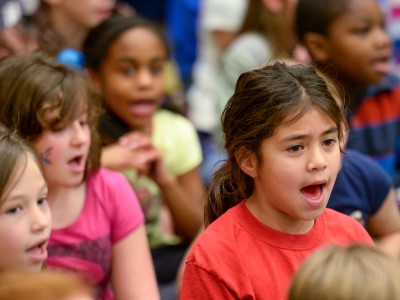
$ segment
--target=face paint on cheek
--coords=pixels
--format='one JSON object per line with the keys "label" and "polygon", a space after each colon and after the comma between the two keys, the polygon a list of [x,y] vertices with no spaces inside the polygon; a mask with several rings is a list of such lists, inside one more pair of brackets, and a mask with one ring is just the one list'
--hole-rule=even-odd
{"label": "face paint on cheek", "polygon": [[47,165],[51,165],[52,163],[50,159],[50,156],[53,149],[53,147],[48,147],[50,148],[45,149],[43,152],[39,153],[40,158],[43,163]]}

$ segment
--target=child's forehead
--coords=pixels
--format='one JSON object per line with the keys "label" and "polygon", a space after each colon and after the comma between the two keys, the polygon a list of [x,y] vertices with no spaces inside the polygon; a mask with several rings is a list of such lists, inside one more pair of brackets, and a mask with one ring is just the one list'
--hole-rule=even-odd
{"label": "child's forehead", "polygon": [[9,202],[11,198],[10,195],[14,189],[14,188],[18,183],[21,177],[26,171],[26,164],[28,163],[28,159],[33,159],[28,152],[22,151],[18,154],[16,154],[16,159],[12,167],[7,168],[7,171],[3,169],[3,172],[8,172],[9,173],[5,182],[3,190],[0,196],[0,206],[7,202]]}
{"label": "child's forehead", "polygon": [[346,1],[340,0],[342,3],[336,7],[337,18],[332,21],[334,21],[343,16],[352,17],[356,16],[364,18],[370,15],[377,15],[384,17],[383,12],[380,7],[376,0],[348,0]]}

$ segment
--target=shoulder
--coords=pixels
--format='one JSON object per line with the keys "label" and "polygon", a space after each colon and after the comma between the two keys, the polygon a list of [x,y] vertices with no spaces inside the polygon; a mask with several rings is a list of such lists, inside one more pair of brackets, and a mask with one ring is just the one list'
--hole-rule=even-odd
{"label": "shoulder", "polygon": [[350,149],[345,151],[348,152],[343,156],[342,169],[341,171],[350,176],[354,178],[362,179],[367,182],[373,184],[377,182],[385,183],[390,185],[391,181],[390,177],[387,174],[377,162],[371,158],[359,152]]}
{"label": "shoulder", "polygon": [[240,204],[230,209],[209,225],[197,239],[192,250],[192,255],[190,260],[200,262],[198,259],[200,257],[204,258],[210,256],[210,259],[225,260],[230,256],[235,256],[236,242],[238,238],[237,233],[240,227],[238,220],[240,212],[243,208]]}
{"label": "shoulder", "polygon": [[229,0],[204,0],[203,3],[201,17],[202,25],[205,29],[210,31],[214,30],[231,31],[237,31],[240,27],[245,15],[248,3],[247,4],[248,0],[237,0],[233,1]]}
{"label": "shoulder", "polygon": [[115,199],[124,196],[123,198],[136,198],[135,194],[129,182],[124,175],[120,172],[104,168],[100,168],[96,173],[90,176],[87,182],[87,193],[89,197],[92,196],[98,199],[106,202],[110,202],[110,199]]}
{"label": "shoulder", "polygon": [[90,176],[89,181],[91,184],[101,184],[113,186],[120,184],[122,182],[127,182],[126,178],[124,176],[121,172],[116,171],[105,168],[100,168],[100,169]]}
{"label": "shoulder", "polygon": [[369,236],[368,234],[362,225],[351,217],[347,215],[329,208],[325,208],[323,216],[325,220],[326,230],[334,234],[340,232],[342,238],[354,238],[355,241],[360,238],[364,238],[365,236]]}
{"label": "shoulder", "polygon": [[400,92],[400,77],[394,74],[390,73],[389,73],[382,82],[367,87],[362,98],[366,99],[380,94],[383,93],[387,94],[389,91],[389,93],[394,92]]}
{"label": "shoulder", "polygon": [[197,139],[197,135],[196,130],[194,126],[191,121],[184,116],[165,109],[159,109],[154,116],[154,126],[153,137],[155,140],[178,139],[185,139],[189,137]]}
{"label": "shoulder", "polygon": [[156,123],[166,125],[164,124],[168,124],[172,126],[187,126],[191,127],[193,126],[189,119],[184,116],[166,109],[159,109],[155,114],[153,119]]}
{"label": "shoulder", "polygon": [[271,50],[270,49],[270,45],[268,41],[265,37],[258,33],[253,32],[250,32],[239,35],[227,49],[226,52],[228,55],[223,55],[229,57],[229,53],[239,53],[243,55],[246,54],[242,51],[250,51],[250,53],[261,53],[265,55],[270,54]]}

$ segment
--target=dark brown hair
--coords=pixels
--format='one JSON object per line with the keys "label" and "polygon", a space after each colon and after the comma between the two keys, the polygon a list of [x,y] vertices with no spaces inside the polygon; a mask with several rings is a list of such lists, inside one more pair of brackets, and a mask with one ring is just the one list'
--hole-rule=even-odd
{"label": "dark brown hair", "polygon": [[334,121],[338,130],[339,141],[343,141],[343,134],[346,124],[343,109],[330,93],[326,82],[317,73],[313,67],[299,64],[289,65],[282,62],[276,62],[270,65],[244,73],[238,79],[234,94],[227,103],[221,119],[225,142],[225,149],[227,153],[227,160],[214,174],[211,182],[208,200],[205,209],[205,224],[208,225],[230,208],[237,204],[242,200],[250,196],[254,188],[253,178],[242,171],[240,167],[240,162],[245,153],[254,153],[259,163],[262,164],[260,145],[266,138],[271,137],[287,116],[294,114],[296,116],[288,122],[293,122],[299,119],[312,108],[316,108]]}
{"label": "dark brown hair", "polygon": [[114,15],[104,21],[94,28],[90,30],[83,44],[83,52],[85,56],[85,66],[91,70],[99,70],[100,67],[105,58],[108,54],[109,50],[120,36],[127,31],[136,28],[146,28],[155,34],[160,40],[165,49],[167,56],[170,56],[170,48],[167,40],[160,28],[154,23],[141,17],[135,16],[128,16]]}
{"label": "dark brown hair", "polygon": [[334,21],[348,10],[349,0],[299,0],[297,5],[296,16],[296,32],[298,39],[302,42],[304,42],[304,37],[306,33],[311,32],[318,33],[326,37],[329,33],[330,27]]}

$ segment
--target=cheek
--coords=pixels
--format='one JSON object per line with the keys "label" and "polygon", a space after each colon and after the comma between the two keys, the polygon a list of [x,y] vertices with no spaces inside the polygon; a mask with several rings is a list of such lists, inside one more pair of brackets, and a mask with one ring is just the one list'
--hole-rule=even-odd
{"label": "cheek", "polygon": [[6,254],[6,256],[10,256],[13,252],[14,251],[18,251],[21,247],[22,249],[22,242],[24,239],[20,227],[15,225],[15,223],[13,226],[0,224],[0,261]]}
{"label": "cheek", "polygon": [[337,174],[340,170],[341,166],[341,157],[342,155],[339,149],[338,149],[332,157],[331,165],[331,169]]}
{"label": "cheek", "polygon": [[47,146],[43,147],[39,148],[41,149],[37,149],[37,151],[41,161],[45,168],[49,166],[51,166],[54,161],[55,148],[52,146]]}
{"label": "cheek", "polygon": [[119,100],[120,101],[126,99],[124,98],[129,98],[130,94],[132,94],[132,90],[133,90],[132,86],[130,86],[130,84],[119,81],[110,81],[107,85],[103,85],[104,101],[109,105],[117,105]]}

